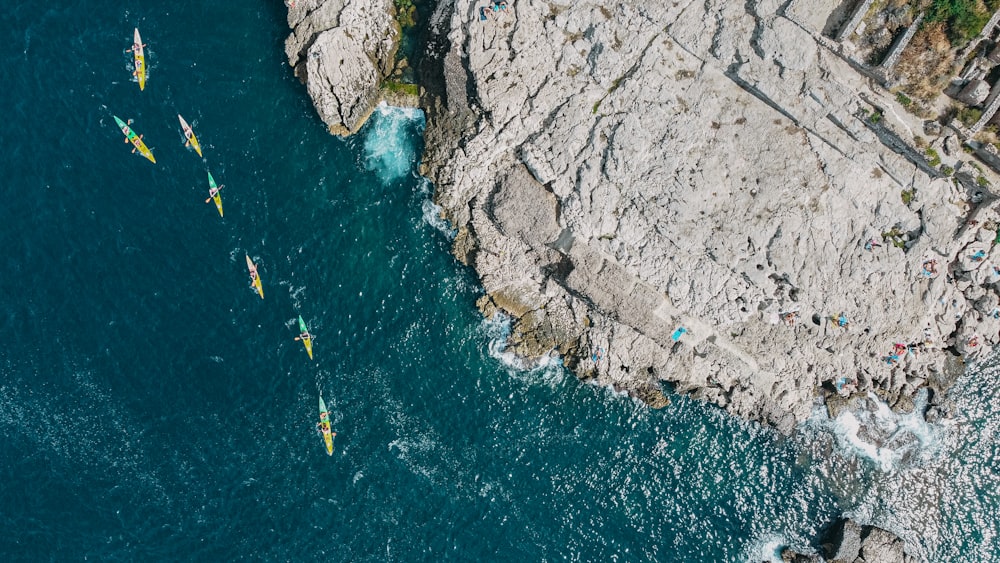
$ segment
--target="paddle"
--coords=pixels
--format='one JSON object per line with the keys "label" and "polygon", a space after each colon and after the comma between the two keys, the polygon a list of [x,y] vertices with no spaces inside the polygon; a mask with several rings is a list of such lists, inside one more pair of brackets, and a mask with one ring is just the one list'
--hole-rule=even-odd
{"label": "paddle", "polygon": [[[217,195],[220,190],[225,187],[225,185],[221,185],[216,188],[216,195]],[[205,200],[205,203],[209,203],[215,196],[211,196]]]}

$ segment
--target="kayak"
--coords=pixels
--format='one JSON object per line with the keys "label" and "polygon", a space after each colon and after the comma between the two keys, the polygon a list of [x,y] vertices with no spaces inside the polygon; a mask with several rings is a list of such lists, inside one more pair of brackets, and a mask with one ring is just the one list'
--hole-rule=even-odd
{"label": "kayak", "polygon": [[146,79],[146,69],[144,55],[141,38],[137,28],[134,29],[134,44],[133,49],[135,72],[140,88],[143,91]]}
{"label": "kayak", "polygon": [[319,400],[320,422],[319,426],[326,446],[327,454],[332,456],[333,450],[333,438],[336,434],[331,432],[331,428],[327,408],[323,399],[320,395]]}
{"label": "kayak", "polygon": [[264,296],[260,277],[255,265],[249,255],[246,255],[246,261],[248,269],[251,273],[252,284],[256,291],[263,300]]}
{"label": "kayak", "polygon": [[127,141],[131,142],[134,147],[133,153],[136,149],[143,156],[154,163],[156,162],[151,150],[147,147],[141,138],[131,128],[128,124],[116,116],[113,116],[118,126],[126,137]]}
{"label": "kayak", "polygon": [[186,139],[186,145],[189,144],[197,153],[200,157],[203,156],[200,145],[190,126],[179,113],[178,117],[184,134]]}
{"label": "kayak", "polygon": [[221,188],[218,188],[215,181],[210,172],[208,172],[208,178],[210,189],[210,198],[214,200],[216,206],[221,218],[223,215],[223,210],[220,192]]}
{"label": "kayak", "polygon": [[304,321],[300,315],[298,318],[300,333],[308,336],[300,337],[304,344],[306,350],[311,360],[313,358],[312,345],[312,336],[308,334],[308,330]]}

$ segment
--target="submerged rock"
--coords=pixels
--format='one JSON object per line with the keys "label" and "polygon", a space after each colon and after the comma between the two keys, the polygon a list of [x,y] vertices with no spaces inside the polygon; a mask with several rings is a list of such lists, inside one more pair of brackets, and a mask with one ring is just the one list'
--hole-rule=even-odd
{"label": "submerged rock", "polygon": [[814,555],[807,555],[798,553],[790,549],[787,548],[781,552],[782,562],[787,563],[822,563],[822,559],[818,556]]}

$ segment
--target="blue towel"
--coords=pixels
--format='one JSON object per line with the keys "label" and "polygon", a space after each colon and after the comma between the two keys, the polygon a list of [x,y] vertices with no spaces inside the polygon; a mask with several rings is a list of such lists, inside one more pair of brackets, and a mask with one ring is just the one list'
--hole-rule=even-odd
{"label": "blue towel", "polygon": [[487,19],[487,17],[485,13],[485,8],[480,7],[480,21],[486,21]]}
{"label": "blue towel", "polygon": [[688,331],[687,330],[687,329],[683,327],[678,327],[673,333],[671,337],[673,341],[678,341],[681,336]]}

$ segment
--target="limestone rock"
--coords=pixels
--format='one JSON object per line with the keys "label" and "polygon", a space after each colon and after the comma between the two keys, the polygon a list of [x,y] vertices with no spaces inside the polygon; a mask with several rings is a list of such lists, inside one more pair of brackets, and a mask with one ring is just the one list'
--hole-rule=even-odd
{"label": "limestone rock", "polygon": [[861,550],[861,526],[848,518],[835,523],[827,532],[823,545],[826,559],[835,561],[854,562]]}
{"label": "limestone rock", "polygon": [[288,20],[293,32],[286,41],[285,48],[287,57],[297,76],[306,83],[308,91],[321,118],[335,135],[348,135],[358,130],[380,100],[380,85],[382,78],[389,75],[399,40],[399,28],[395,21],[392,0],[299,0],[289,9]]}
{"label": "limestone rock", "polygon": [[915,118],[908,125],[887,112],[876,127],[863,109],[892,94],[877,90],[832,48],[822,28],[840,3],[834,1],[653,3],[518,0],[501,17],[480,21],[472,0],[442,3],[431,24],[443,49],[428,55],[433,67],[424,71],[428,122],[423,172],[436,184],[435,200],[458,231],[454,254],[477,270],[491,302],[514,317],[513,344],[524,355],[560,353],[578,374],[647,398],[650,378],[786,432],[809,416],[814,397],[843,377],[855,382],[857,396],[876,391],[898,409],[912,409],[914,394],[925,384],[943,396],[952,379],[951,353],[970,359],[997,345],[1000,256],[988,231],[968,225],[1000,220],[996,204],[974,182],[959,185],[928,167],[923,152],[908,144],[925,123]]}
{"label": "limestone rock", "polygon": [[[819,541],[825,560],[834,563],[912,563],[916,560],[905,553],[903,541],[889,531],[873,526],[862,526],[850,519],[842,519],[833,524]],[[790,557],[799,556],[794,552],[789,552]]]}
{"label": "limestone rock", "polygon": [[784,548],[781,553],[782,563],[822,563],[822,559],[816,555],[807,555],[796,552],[789,548]]}
{"label": "limestone rock", "polygon": [[917,560],[905,553],[903,541],[891,533],[883,529],[875,527],[870,527],[862,543],[860,556],[854,563],[913,563]]}

